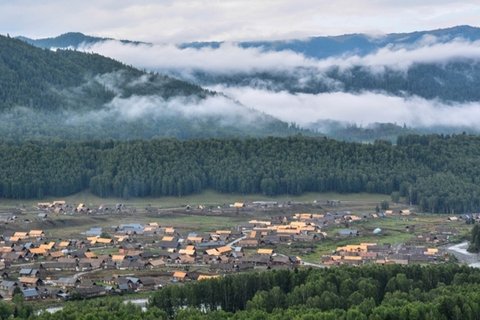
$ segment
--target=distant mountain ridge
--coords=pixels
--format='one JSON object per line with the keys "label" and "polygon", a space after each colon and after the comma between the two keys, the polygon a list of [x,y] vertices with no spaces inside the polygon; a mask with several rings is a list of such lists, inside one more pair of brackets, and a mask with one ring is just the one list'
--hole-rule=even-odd
{"label": "distant mountain ridge", "polygon": [[[394,33],[383,35],[353,34],[348,34],[336,36],[324,36],[312,37],[301,39],[293,39],[270,41],[254,41],[238,42],[238,45],[244,48],[260,48],[266,51],[282,51],[287,50],[302,54],[307,57],[321,59],[333,56],[341,55],[347,53],[363,56],[371,53],[390,44],[395,45],[411,45],[420,40],[427,35],[436,37],[438,41],[444,43],[452,40],[456,38],[462,38],[466,40],[473,41],[480,40],[480,28],[465,25],[427,31],[419,31],[408,33]],[[180,47],[185,48],[189,47],[194,48],[200,48],[205,47],[218,48],[223,42],[193,42],[181,44]]]}
{"label": "distant mountain ridge", "polygon": [[[99,42],[110,41],[115,39],[111,38],[107,38],[91,36],[78,32],[70,32],[54,37],[45,38],[37,39],[32,39],[27,37],[21,36],[15,37],[18,39],[37,47],[50,49],[51,48],[78,48],[82,45],[92,45]],[[149,43],[139,41],[121,40],[117,40],[123,43],[128,44],[138,45],[140,44],[149,45]]]}
{"label": "distant mountain ridge", "polygon": [[[347,52],[361,56],[369,54],[379,49],[388,45],[411,45],[420,40],[426,36],[431,36],[436,37],[437,41],[441,43],[445,43],[457,38],[462,38],[469,41],[473,41],[480,40],[480,28],[466,25],[447,28],[424,31],[418,31],[407,33],[392,33],[383,35],[353,34],[347,34],[335,36],[314,36],[305,38],[268,41],[247,41],[233,42],[244,48],[260,48],[266,51],[282,51],[287,50],[302,54],[307,57],[320,59],[343,54]],[[70,32],[54,37],[39,39],[32,39],[22,36],[18,36],[17,38],[38,47],[45,48],[78,48],[82,45],[92,45],[96,43],[115,39],[90,36],[77,32]],[[217,48],[226,41],[211,41],[209,42],[191,42],[177,44],[181,48],[202,48],[206,47]],[[153,43],[127,40],[117,40],[123,43],[137,45],[141,44],[148,45]]]}

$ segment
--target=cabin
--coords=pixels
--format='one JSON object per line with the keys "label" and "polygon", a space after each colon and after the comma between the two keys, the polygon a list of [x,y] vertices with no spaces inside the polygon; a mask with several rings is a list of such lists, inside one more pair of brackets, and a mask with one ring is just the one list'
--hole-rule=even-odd
{"label": "cabin", "polygon": [[55,283],[56,285],[64,288],[72,287],[72,288],[77,286],[80,284],[80,280],[78,278],[74,277],[62,277],[55,281]]}
{"label": "cabin", "polygon": [[187,272],[181,271],[175,271],[172,276],[172,281],[177,282],[185,282],[183,281],[187,280]]}
{"label": "cabin", "polygon": [[21,292],[25,300],[35,300],[40,298],[40,295],[37,288],[25,288],[21,290]]}

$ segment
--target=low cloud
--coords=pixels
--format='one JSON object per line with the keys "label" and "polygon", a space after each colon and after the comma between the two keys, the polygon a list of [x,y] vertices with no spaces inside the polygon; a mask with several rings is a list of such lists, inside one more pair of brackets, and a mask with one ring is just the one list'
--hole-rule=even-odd
{"label": "low cloud", "polygon": [[142,45],[124,44],[118,41],[107,41],[85,46],[79,50],[97,53],[114,58],[125,63],[141,68],[158,71],[172,71],[181,72],[198,70],[218,73],[239,72],[248,72],[256,70],[289,69],[300,67],[318,67],[318,61],[310,59],[291,51],[273,52],[266,52],[258,48],[242,48],[233,43],[224,43],[218,48],[205,47],[200,49],[194,48],[186,48],[182,49],[173,44],[159,45]]}
{"label": "low cloud", "polygon": [[480,60],[480,41],[473,41],[473,42],[458,38],[446,43],[438,43],[434,37],[424,37],[413,46],[388,46],[380,49],[374,53],[362,57],[357,55],[340,57],[335,57],[324,59],[319,62],[320,68],[327,68],[330,66],[337,66],[343,69],[347,69],[356,66],[361,66],[366,67],[375,72],[383,71],[387,67],[394,70],[407,71],[413,64],[420,63],[431,63],[442,64],[457,60]]}
{"label": "low cloud", "polygon": [[[110,117],[120,118],[127,121],[135,121],[143,118],[156,119],[166,119],[176,117],[183,117],[187,119],[204,119],[213,118],[218,120],[220,125],[243,125],[253,123],[258,119],[259,113],[254,110],[250,110],[239,104],[223,96],[219,95],[202,99],[197,99],[186,97],[180,97],[166,100],[158,96],[134,96],[128,98],[116,97],[101,110],[92,112],[92,118],[103,119]],[[89,115],[82,115],[82,117],[89,117]]]}
{"label": "low cloud", "polygon": [[216,86],[215,90],[221,90],[244,104],[285,121],[298,123],[303,126],[308,126],[318,120],[330,120],[367,125],[375,122],[405,124],[414,127],[431,127],[436,126],[459,127],[466,127],[477,128],[480,116],[480,102],[449,105],[436,100],[428,100],[418,97],[400,97],[379,93],[367,92],[359,94],[340,92],[317,94],[293,94],[283,91],[277,92],[255,89],[247,87],[237,88]]}
{"label": "low cloud", "polygon": [[[119,71],[100,75],[87,79],[83,86],[62,91],[62,96],[69,97],[69,101],[82,100],[84,88],[93,89],[96,85],[100,85],[114,94],[112,100],[102,105],[92,106],[91,111],[83,112],[70,112],[66,117],[67,121],[73,124],[92,121],[107,121],[111,119],[133,122],[144,119],[155,120],[182,118],[188,120],[207,120],[212,119],[216,120],[218,125],[229,126],[243,126],[247,124],[254,124],[259,120],[267,121],[272,118],[253,109],[248,108],[222,94],[214,94],[201,98],[195,95],[189,96],[177,96],[165,98],[159,94],[137,95],[129,95],[124,91],[136,86],[149,85],[151,75],[146,74],[139,77],[130,78],[125,72]],[[163,80],[168,84],[168,80],[161,78],[153,80],[161,87]]]}
{"label": "low cloud", "polygon": [[233,72],[257,72],[275,70],[292,71],[298,68],[304,68],[315,69],[319,72],[323,72],[333,67],[338,67],[345,71],[354,66],[368,67],[372,72],[381,72],[388,68],[395,70],[405,71],[415,63],[444,63],[460,59],[480,60],[480,41],[469,41],[462,39],[455,39],[446,43],[439,42],[437,38],[426,35],[413,45],[404,46],[400,45],[390,45],[380,49],[373,53],[363,56],[346,53],[342,56],[317,60],[292,51],[265,51],[261,48],[243,48],[234,43],[224,43],[218,48],[205,47],[201,48],[180,48],[172,44],[166,45],[142,45],[124,44],[118,41],[107,41],[83,47],[79,49],[89,52],[93,51],[116,59],[134,66],[151,70],[166,72],[170,71],[180,73],[186,76],[193,71],[201,71],[222,74],[227,74]]}
{"label": "low cloud", "polygon": [[[219,75],[225,74],[269,71],[288,72],[297,82],[308,81],[312,74],[324,80],[334,92],[318,94],[292,93],[275,89],[275,84],[262,83],[262,79],[240,86],[228,86],[222,83],[220,78],[212,88],[216,91],[225,93],[242,104],[287,122],[294,122],[306,127],[318,120],[327,119],[364,125],[376,122],[406,124],[413,127],[426,127],[439,126],[476,128],[480,113],[480,102],[452,104],[445,103],[439,100],[429,100],[416,96],[399,97],[380,92],[365,92],[357,94],[341,92],[342,85],[324,76],[324,72],[332,67],[337,67],[346,72],[353,66],[361,66],[369,69],[373,73],[381,73],[387,69],[405,71],[415,63],[432,63],[443,64],[461,59],[480,62],[480,41],[473,42],[462,39],[456,39],[443,43],[441,39],[426,36],[420,39],[417,43],[406,46],[396,45],[387,46],[367,56],[349,55],[319,60],[308,58],[300,54],[289,51],[267,52],[259,48],[242,48],[233,43],[226,43],[217,48],[190,48],[182,49],[173,45],[156,45],[150,46],[125,44],[115,41],[108,41],[83,49],[113,57],[128,64],[151,70],[181,74],[185,78],[192,77],[192,72],[197,70]],[[234,121],[238,118],[242,121],[251,121],[241,111],[236,113],[236,107],[232,109],[231,101],[219,96],[198,102],[179,100],[166,101],[153,97],[133,97],[126,99],[115,98],[108,107],[110,111],[114,111],[127,118],[145,114],[155,114],[154,110],[163,110],[158,114],[174,112],[193,117],[210,114]],[[306,74],[301,70],[307,70]]]}

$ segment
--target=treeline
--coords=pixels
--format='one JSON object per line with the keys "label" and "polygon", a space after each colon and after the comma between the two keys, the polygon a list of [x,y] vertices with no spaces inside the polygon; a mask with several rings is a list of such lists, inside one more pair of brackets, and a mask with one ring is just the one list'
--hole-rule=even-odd
{"label": "treeline", "polygon": [[122,304],[120,300],[106,299],[84,302],[72,302],[67,304],[63,310],[53,314],[44,313],[31,319],[92,319],[197,319],[266,319],[288,320],[293,319],[325,319],[338,320],[361,319],[420,320],[479,319],[480,309],[480,270],[456,265],[404,266],[381,266],[345,267],[326,269],[313,269],[274,271],[259,273],[242,274],[177,286],[168,286],[153,294],[146,312],[142,312],[139,307]]}
{"label": "treeline", "polygon": [[56,142],[0,143],[0,196],[8,198],[41,198],[47,196],[63,196],[90,188],[91,192],[102,197],[181,196],[199,192],[207,188],[226,193],[262,193],[266,195],[290,194],[297,195],[306,192],[327,192],[354,193],[361,192],[391,194],[405,198],[407,202],[420,206],[422,211],[456,213],[480,210],[480,168],[477,164],[480,159],[480,137],[463,135],[448,136],[432,135],[399,137],[397,145],[380,141],[373,144],[348,143],[322,138],[301,137],[252,139],[211,139],[182,141],[170,139],[162,140],[122,142],[115,141],[82,143]]}
{"label": "treeline", "polygon": [[[181,287],[170,286],[154,294],[150,301],[151,305],[165,311],[171,316],[178,314],[180,310],[186,307],[212,312],[218,319],[221,313],[224,318],[243,319],[261,318],[266,319],[446,319],[477,319],[480,308],[480,271],[454,265],[421,267],[417,266],[392,266],[384,267],[372,266],[360,268],[335,268],[323,270],[279,271],[256,274],[245,274],[217,280],[201,282]],[[203,319],[210,319],[208,313]]]}

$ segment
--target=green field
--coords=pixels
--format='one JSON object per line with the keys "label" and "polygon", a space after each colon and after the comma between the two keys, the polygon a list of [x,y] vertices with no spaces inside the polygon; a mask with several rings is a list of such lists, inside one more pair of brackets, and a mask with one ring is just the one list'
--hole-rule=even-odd
{"label": "green field", "polygon": [[263,200],[268,201],[287,201],[310,202],[317,200],[322,201],[331,200],[363,202],[380,202],[383,200],[390,200],[390,196],[381,194],[356,193],[352,194],[326,193],[307,193],[298,196],[286,195],[282,195],[271,197],[260,194],[245,195],[243,194],[226,194],[210,190],[201,193],[182,197],[138,198],[125,199],[119,198],[100,198],[87,191],[82,192],[66,197],[51,197],[43,199],[24,200],[10,199],[0,199],[0,207],[16,207],[21,205],[30,206],[34,205],[39,202],[47,202],[57,200],[64,200],[70,203],[84,203],[88,206],[98,206],[102,204],[112,205],[110,204],[123,203],[131,206],[142,207],[150,205],[162,208],[171,208],[182,207],[188,205],[218,205],[238,202],[259,201]]}

